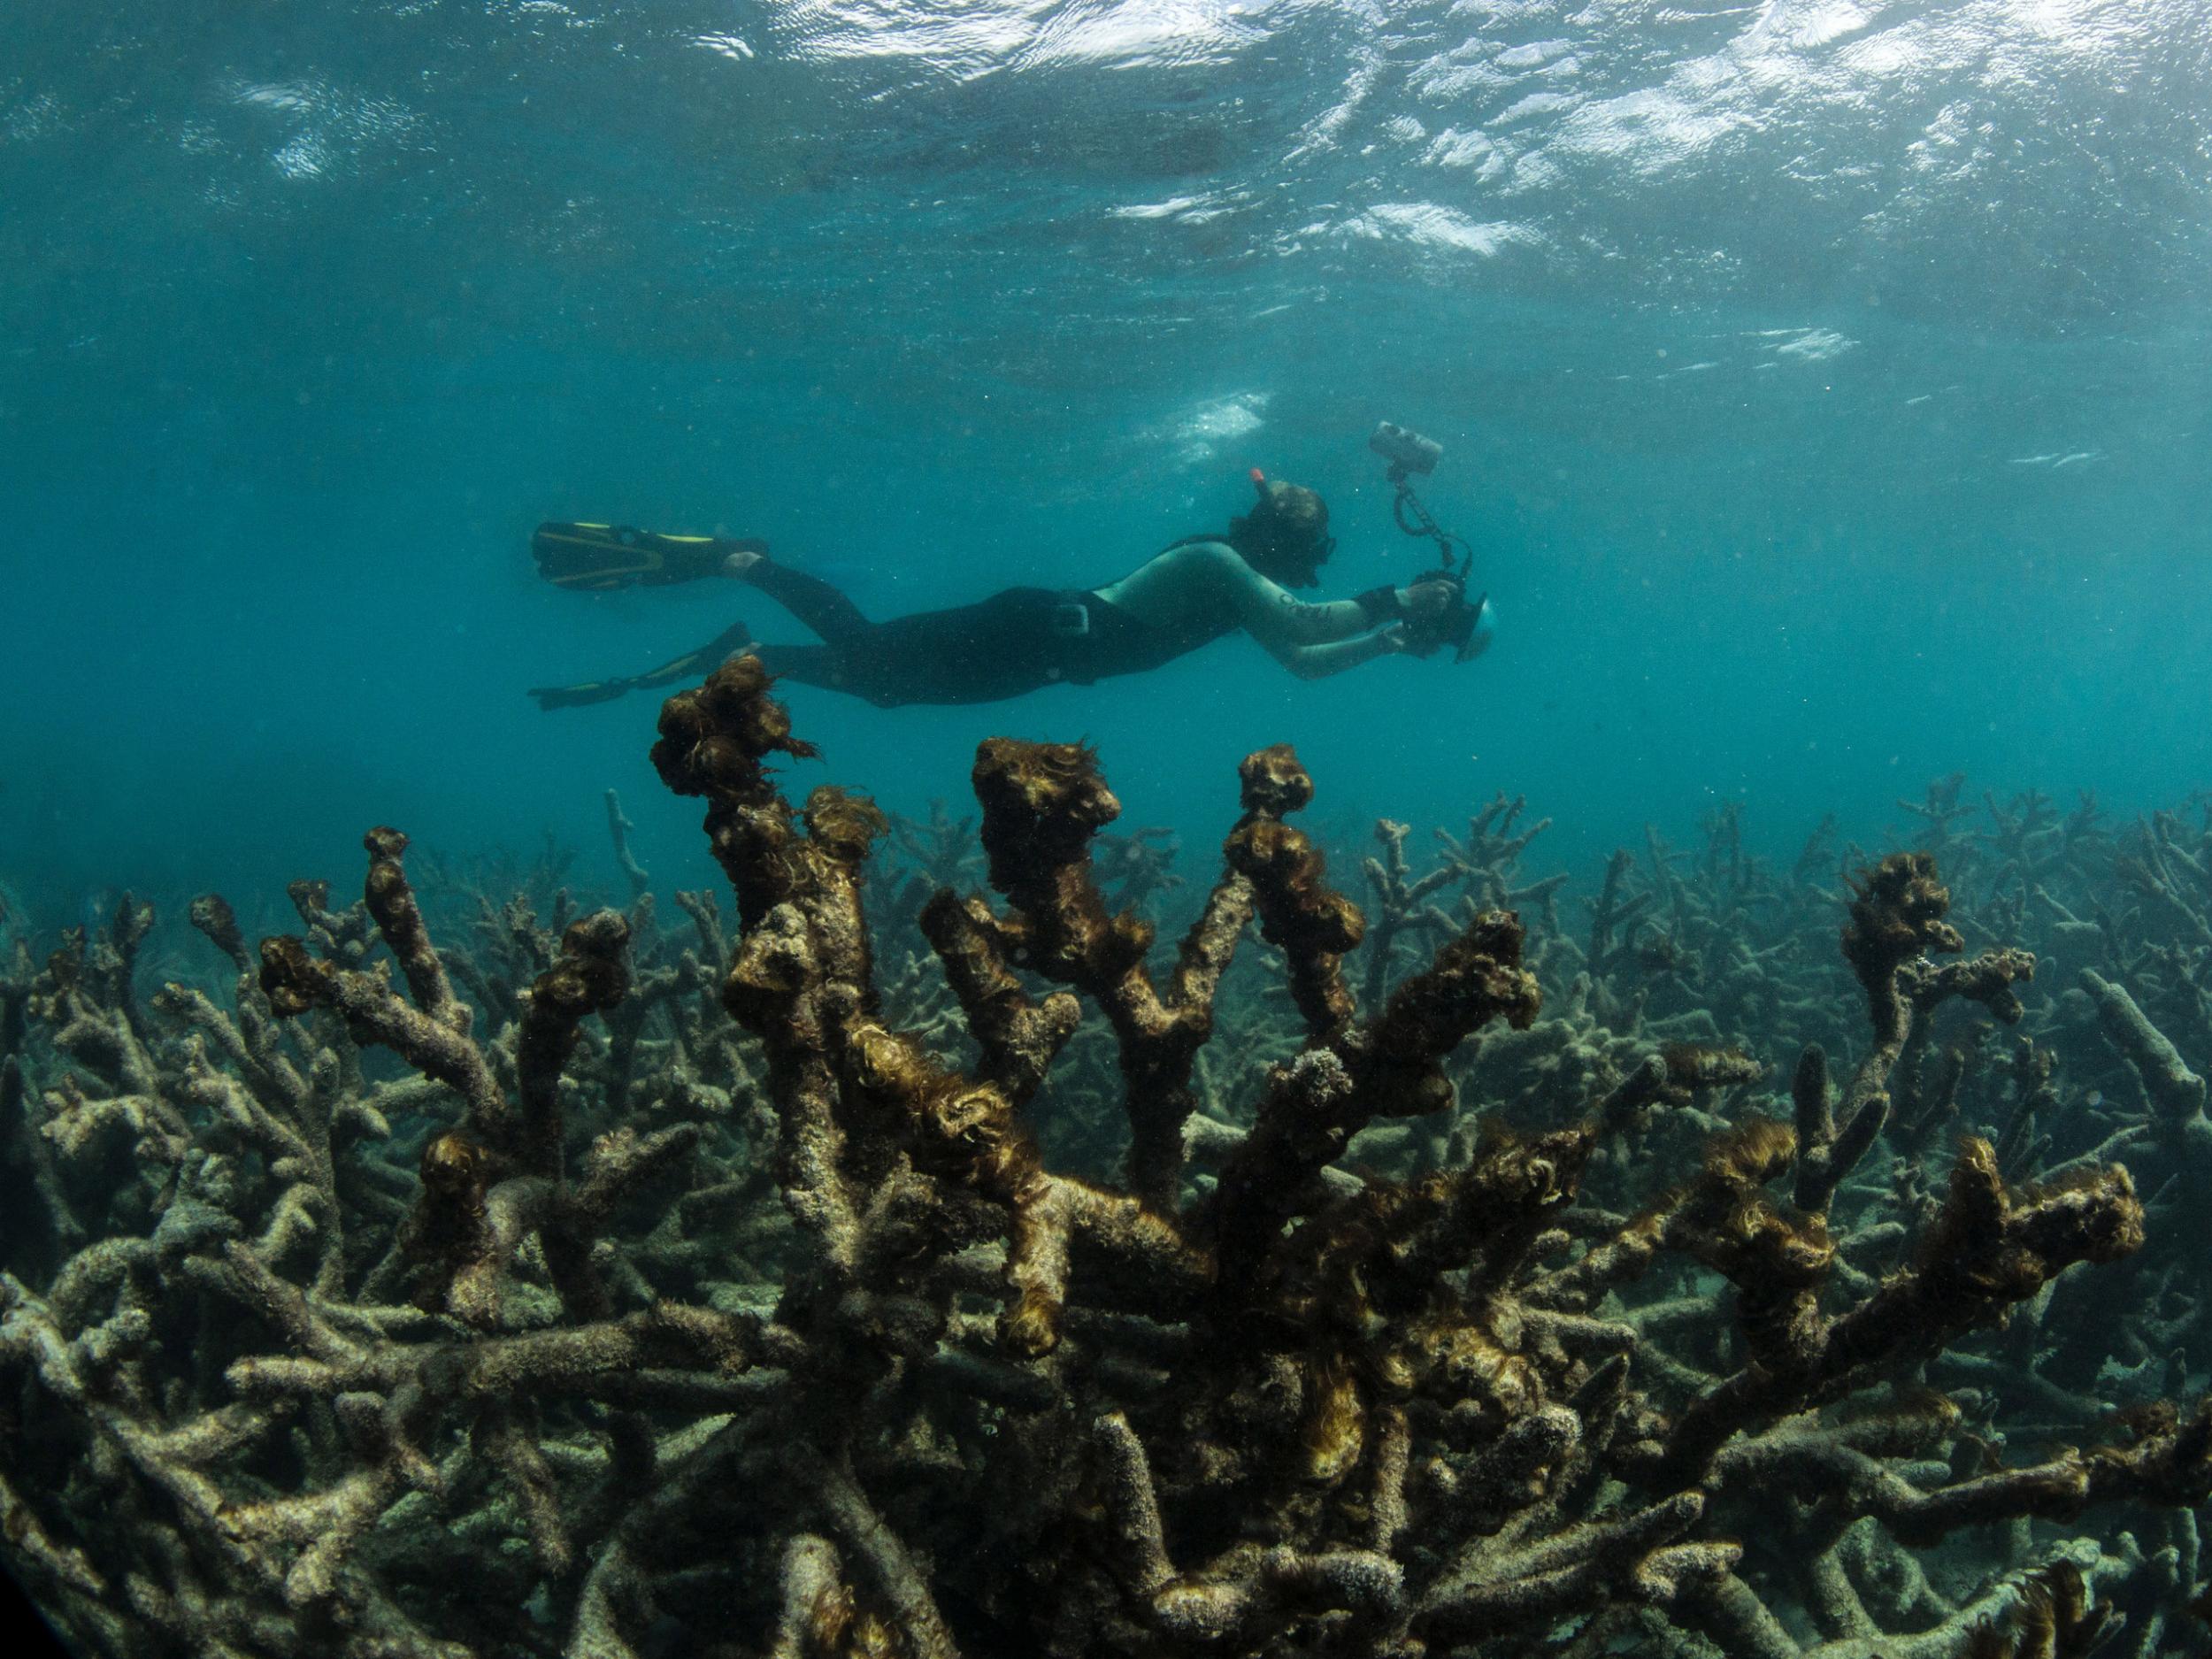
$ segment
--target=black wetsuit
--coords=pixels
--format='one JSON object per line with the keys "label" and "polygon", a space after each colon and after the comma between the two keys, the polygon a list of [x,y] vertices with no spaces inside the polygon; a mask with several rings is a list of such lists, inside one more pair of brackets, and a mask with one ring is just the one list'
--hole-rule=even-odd
{"label": "black wetsuit", "polygon": [[1228,612],[1171,631],[1138,620],[1089,590],[1014,588],[971,604],[870,622],[847,597],[826,581],[764,559],[745,572],[745,580],[774,600],[824,641],[819,645],[763,646],[757,653],[772,673],[803,684],[847,692],[881,706],[980,703],[1011,698],[1059,681],[1079,684],[1152,669],[1236,630],[1238,619]]}

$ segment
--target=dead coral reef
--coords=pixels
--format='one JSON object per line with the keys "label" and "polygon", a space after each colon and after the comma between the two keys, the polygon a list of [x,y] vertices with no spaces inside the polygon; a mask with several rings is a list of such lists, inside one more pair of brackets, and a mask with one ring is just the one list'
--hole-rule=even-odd
{"label": "dead coral reef", "polygon": [[[2202,833],[2155,825],[2131,857],[2137,907],[2080,915],[2047,892],[2086,835],[2029,806],[2000,812],[1994,846],[1958,829],[1957,787],[1930,808],[1977,905],[2059,935],[2080,980],[2043,1019],[2090,1032],[2144,1103],[2082,1125],[2043,1039],[1993,1044],[2040,964],[2007,939],[1968,943],[1932,856],[1811,859],[1778,881],[1716,820],[1704,857],[1615,861],[1580,942],[1567,939],[1557,879],[1525,879],[1519,803],[1494,803],[1419,876],[1391,825],[1370,868],[1374,931],[1295,821],[1315,787],[1287,748],[1248,757],[1220,869],[1171,949],[1133,903],[1173,879],[1158,833],[1100,845],[1119,807],[1086,749],[993,740],[974,768],[986,896],[967,888],[971,843],[948,813],[904,838],[928,879],[892,883],[888,921],[866,904],[882,812],[833,786],[789,803],[769,767],[811,754],[745,658],[665,705],[653,761],[672,789],[699,800],[735,910],[680,894],[689,934],[664,933],[634,863],[630,909],[572,915],[565,895],[477,905],[466,941],[438,949],[393,830],[372,831],[363,899],[296,886],[302,931],[249,948],[227,905],[203,899],[191,920],[235,972],[227,995],[175,984],[142,1002],[133,966],[153,919],[140,905],[0,979],[0,1146],[14,1199],[0,1220],[0,1517],[13,1567],[83,1646],[110,1655],[572,1655],[1730,1654],[1768,1659],[2186,1651],[2200,1567],[2192,1511],[2212,1494],[2212,1410],[2185,1398],[2199,1293],[2119,1155],[2202,1161],[2206,1084],[2189,1065],[2212,940],[2212,853]],[[2155,1314],[2128,1412],[2085,1403],[2109,1320],[2065,1315],[2075,1288]],[[1035,1120],[1073,1093],[1118,1110],[1118,1168],[1075,1173],[1045,1154]],[[1793,1056],[1780,1095],[1755,1049]]]}

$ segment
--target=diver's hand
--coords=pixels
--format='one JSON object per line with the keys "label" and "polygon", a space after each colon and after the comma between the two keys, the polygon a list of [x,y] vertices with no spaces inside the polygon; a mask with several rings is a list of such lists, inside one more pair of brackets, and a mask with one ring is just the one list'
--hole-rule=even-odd
{"label": "diver's hand", "polygon": [[1385,654],[1408,654],[1413,651],[1410,632],[1403,621],[1394,621],[1377,631],[1377,637],[1385,642]]}
{"label": "diver's hand", "polygon": [[726,556],[721,563],[720,574],[733,578],[741,578],[761,561],[763,554],[751,549],[740,549]]}
{"label": "diver's hand", "polygon": [[1429,577],[1397,590],[1398,602],[1406,615],[1412,618],[1425,618],[1441,615],[1458,599],[1459,592],[1455,583]]}

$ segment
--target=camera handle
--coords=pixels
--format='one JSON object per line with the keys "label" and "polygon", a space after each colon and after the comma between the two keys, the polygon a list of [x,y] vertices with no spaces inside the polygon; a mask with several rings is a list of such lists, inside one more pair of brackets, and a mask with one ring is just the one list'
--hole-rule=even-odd
{"label": "camera handle", "polygon": [[1412,488],[1409,471],[1403,464],[1393,463],[1386,476],[1396,490],[1392,510],[1394,524],[1406,535],[1431,540],[1437,547],[1440,572],[1463,587],[1471,568],[1472,549],[1464,540],[1441,527]]}

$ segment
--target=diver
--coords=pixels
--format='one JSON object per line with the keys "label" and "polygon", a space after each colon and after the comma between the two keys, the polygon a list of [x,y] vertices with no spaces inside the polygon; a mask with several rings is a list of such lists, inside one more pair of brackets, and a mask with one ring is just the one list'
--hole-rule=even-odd
{"label": "diver", "polygon": [[1012,698],[1057,682],[1079,684],[1149,671],[1241,629],[1301,679],[1323,679],[1388,654],[1428,655],[1448,642],[1462,661],[1487,647],[1491,623],[1483,601],[1466,602],[1463,583],[1448,571],[1430,571],[1407,586],[1379,586],[1345,601],[1306,603],[1289,591],[1314,587],[1336,545],[1323,498],[1312,489],[1268,479],[1254,468],[1255,506],[1222,534],[1184,537],[1118,580],[1094,588],[1012,588],[972,604],[872,621],[831,583],[770,559],[763,541],[668,536],[601,525],[545,524],[533,540],[540,572],[555,585],[587,590],[733,577],[768,595],[818,637],[819,644],[759,645],[741,621],[705,645],[639,675],[529,691],[545,710],[597,702],[705,674],[731,655],[752,651],[776,677],[860,696],[879,706],[981,703]]}

